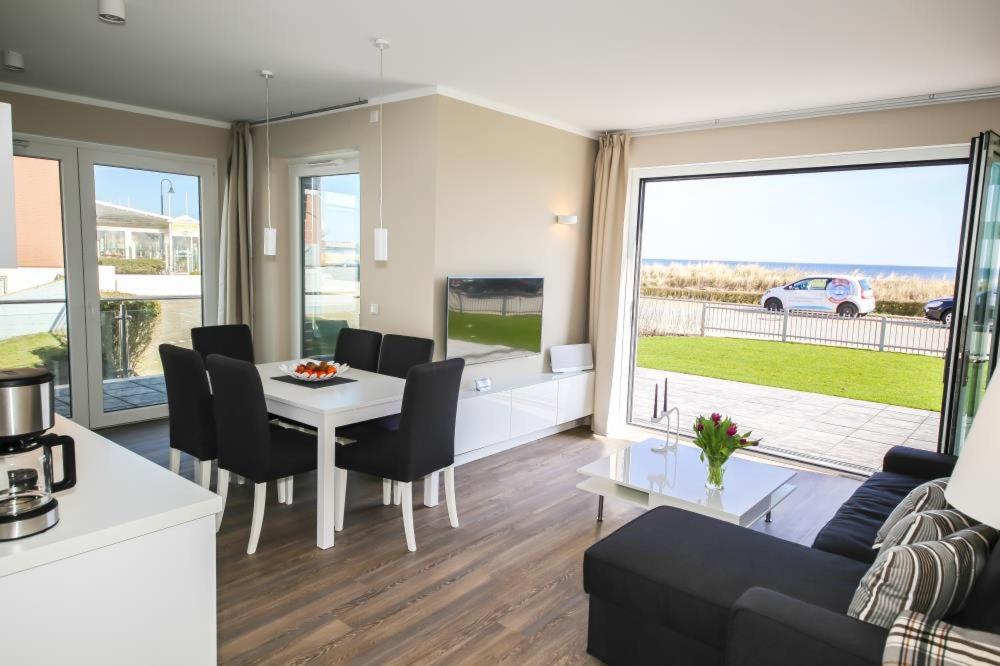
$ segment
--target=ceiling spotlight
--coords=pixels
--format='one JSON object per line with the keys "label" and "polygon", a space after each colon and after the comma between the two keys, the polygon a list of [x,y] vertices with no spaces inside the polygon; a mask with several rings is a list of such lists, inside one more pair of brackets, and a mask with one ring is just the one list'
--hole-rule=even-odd
{"label": "ceiling spotlight", "polygon": [[25,68],[23,56],[20,52],[9,50],[3,51],[3,69],[7,71],[16,72],[24,72]]}
{"label": "ceiling spotlight", "polygon": [[115,25],[121,25],[126,23],[125,4],[125,0],[98,0],[98,16],[101,21]]}

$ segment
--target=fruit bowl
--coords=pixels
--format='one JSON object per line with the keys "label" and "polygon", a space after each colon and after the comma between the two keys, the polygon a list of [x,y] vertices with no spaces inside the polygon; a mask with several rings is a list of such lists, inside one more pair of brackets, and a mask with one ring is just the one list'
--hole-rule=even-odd
{"label": "fruit bowl", "polygon": [[280,372],[303,382],[321,382],[344,376],[350,368],[347,364],[332,363],[325,361],[317,361],[310,358],[279,365]]}

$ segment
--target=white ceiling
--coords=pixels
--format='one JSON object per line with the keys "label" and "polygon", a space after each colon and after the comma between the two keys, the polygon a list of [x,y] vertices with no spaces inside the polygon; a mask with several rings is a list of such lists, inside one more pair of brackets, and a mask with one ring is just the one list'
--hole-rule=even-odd
{"label": "white ceiling", "polygon": [[106,26],[96,19],[97,0],[0,0],[0,48],[22,51],[28,64],[25,74],[0,72],[0,81],[221,120],[254,119],[263,116],[261,68],[273,69],[272,114],[296,112],[377,96],[377,54],[369,39],[383,35],[393,42],[386,54],[386,94],[441,85],[583,130],[637,128],[1000,85],[1000,2],[993,0],[486,0],[283,0],[127,0],[127,25]]}

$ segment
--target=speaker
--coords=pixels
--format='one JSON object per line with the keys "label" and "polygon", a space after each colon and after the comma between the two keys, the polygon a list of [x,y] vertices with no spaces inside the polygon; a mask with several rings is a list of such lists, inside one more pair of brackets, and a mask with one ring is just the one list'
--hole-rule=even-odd
{"label": "speaker", "polygon": [[556,373],[565,373],[593,369],[593,355],[591,343],[583,344],[553,346],[550,350],[550,359],[552,371]]}

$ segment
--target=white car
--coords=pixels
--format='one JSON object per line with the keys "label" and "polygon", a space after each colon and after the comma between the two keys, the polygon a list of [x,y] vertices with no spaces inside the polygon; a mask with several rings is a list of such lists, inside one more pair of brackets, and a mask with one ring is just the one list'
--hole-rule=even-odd
{"label": "white car", "polygon": [[830,313],[851,317],[868,314],[874,310],[876,303],[870,281],[867,277],[848,275],[829,275],[803,278],[792,283],[770,289],[761,296],[761,303],[766,309],[774,311],[786,310],[794,310]]}

